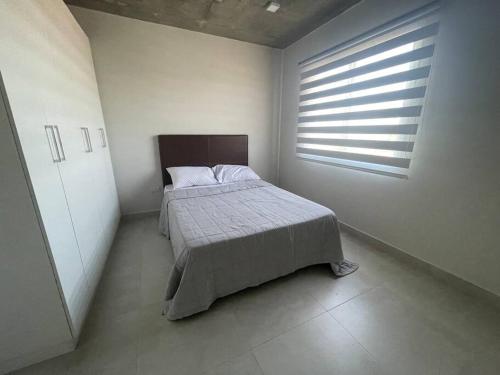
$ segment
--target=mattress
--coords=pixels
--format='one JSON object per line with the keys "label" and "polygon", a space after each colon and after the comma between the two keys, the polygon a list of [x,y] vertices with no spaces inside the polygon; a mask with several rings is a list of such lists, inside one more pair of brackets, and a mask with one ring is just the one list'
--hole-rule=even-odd
{"label": "mattress", "polygon": [[168,280],[164,311],[168,319],[179,319],[208,309],[216,299],[249,287],[255,286],[310,265],[326,263],[330,264],[335,275],[342,276],[357,270],[357,265],[344,259],[341,244],[338,224],[335,214],[330,209],[298,196],[261,180],[253,180],[222,185],[165,191],[160,217],[160,231],[170,237],[175,259],[175,263]]}

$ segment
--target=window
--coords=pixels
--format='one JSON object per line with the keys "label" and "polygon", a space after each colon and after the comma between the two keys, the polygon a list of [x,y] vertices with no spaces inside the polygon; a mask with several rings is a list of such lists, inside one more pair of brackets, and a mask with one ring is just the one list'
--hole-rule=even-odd
{"label": "window", "polygon": [[433,3],[425,7],[402,17],[299,64],[300,70],[300,90],[296,152],[298,158],[401,177],[407,177],[423,106],[434,50],[435,37],[438,31],[437,4]]}

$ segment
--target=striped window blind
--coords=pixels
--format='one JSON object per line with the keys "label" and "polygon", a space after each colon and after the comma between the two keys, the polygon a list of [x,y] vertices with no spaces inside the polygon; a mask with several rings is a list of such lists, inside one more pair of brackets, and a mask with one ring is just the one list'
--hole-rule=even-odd
{"label": "striped window blind", "polygon": [[438,29],[438,3],[431,3],[425,7],[388,23],[361,36],[300,63],[300,92],[296,152],[299,158],[399,177],[407,177],[424,101]]}

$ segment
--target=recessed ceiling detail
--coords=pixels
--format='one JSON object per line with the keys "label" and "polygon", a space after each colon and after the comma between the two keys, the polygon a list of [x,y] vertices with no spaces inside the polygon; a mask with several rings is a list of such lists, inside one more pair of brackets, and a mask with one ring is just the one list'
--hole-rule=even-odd
{"label": "recessed ceiling detail", "polygon": [[343,12],[361,0],[283,0],[279,1],[280,8],[274,13],[267,11],[268,0],[64,0],[68,4],[147,21],[230,38],[277,48],[284,48],[302,37],[329,20]]}

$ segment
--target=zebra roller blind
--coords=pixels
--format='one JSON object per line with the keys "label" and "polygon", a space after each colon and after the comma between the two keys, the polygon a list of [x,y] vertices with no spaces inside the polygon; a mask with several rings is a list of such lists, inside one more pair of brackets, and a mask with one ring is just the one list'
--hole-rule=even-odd
{"label": "zebra roller blind", "polygon": [[438,3],[433,3],[299,64],[300,70],[300,92],[296,152],[299,158],[401,177],[407,177],[423,107],[427,84],[431,68],[431,62],[435,47],[435,37],[438,31]]}

